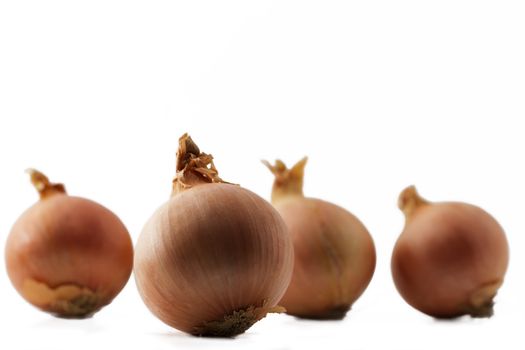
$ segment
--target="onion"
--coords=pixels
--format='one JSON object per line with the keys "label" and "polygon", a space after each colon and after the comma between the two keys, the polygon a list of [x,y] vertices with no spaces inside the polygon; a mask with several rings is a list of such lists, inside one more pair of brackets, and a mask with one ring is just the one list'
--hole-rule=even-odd
{"label": "onion", "polygon": [[252,192],[221,180],[210,156],[201,152],[189,136],[185,134],[180,138],[177,159],[177,175],[173,182],[173,192],[171,198],[156,211],[146,224],[136,245],[135,266],[135,277],[139,291],[147,307],[165,323],[179,330],[195,335],[232,337],[245,331],[269,312],[283,310],[277,306],[289,283],[293,266],[293,247],[284,222],[270,204]]}
{"label": "onion", "polygon": [[272,194],[272,202],[283,218],[287,225],[293,240],[295,259],[292,280],[280,304],[286,308],[288,314],[303,318],[326,319],[340,319],[344,317],[352,305],[366,289],[374,273],[376,260],[374,243],[366,228],[355,216],[339,206],[317,199],[303,197],[303,184],[304,168],[307,160],[305,157],[289,170],[282,161],[277,160],[275,166],[263,161],[275,176]]}
{"label": "onion", "polygon": [[394,282],[402,297],[413,307],[424,313],[437,318],[450,318],[468,314],[474,317],[490,317],[493,313],[493,299],[502,283],[508,265],[509,255],[507,241],[503,230],[496,220],[482,209],[466,203],[452,202],[433,203],[422,198],[413,186],[404,189],[399,198],[399,206],[406,216],[405,227],[394,248],[391,264]]}
{"label": "onion", "polygon": [[83,198],[68,196],[62,184],[53,184],[41,173],[35,170],[29,170],[32,182],[40,194],[40,200],[21,215],[12,228],[6,244],[6,262],[8,275],[16,290],[30,303],[42,310],[61,317],[88,317],[112,301],[125,285],[132,271],[133,249],[130,237],[125,227],[115,214],[99,204]]}

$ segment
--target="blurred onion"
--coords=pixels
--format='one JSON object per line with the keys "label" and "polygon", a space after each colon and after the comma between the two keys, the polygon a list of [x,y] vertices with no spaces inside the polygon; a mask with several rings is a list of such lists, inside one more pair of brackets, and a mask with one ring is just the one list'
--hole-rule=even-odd
{"label": "blurred onion", "polygon": [[86,199],[67,195],[62,184],[53,184],[41,173],[35,170],[29,170],[32,181],[40,194],[40,200],[21,215],[13,227],[6,243],[6,262],[8,274],[15,288],[27,301],[44,311],[63,317],[87,317],[109,303],[119,293],[126,283],[132,271],[133,251],[131,240],[128,232],[117,216],[101,205]]}
{"label": "blurred onion", "polygon": [[468,314],[474,317],[487,317],[493,315],[493,299],[503,282],[509,259],[508,244],[503,230],[496,220],[486,212],[478,207],[469,204],[457,202],[444,202],[434,203],[421,198],[413,185],[403,191],[399,198],[399,206],[406,216],[405,226],[394,248],[391,264],[395,284],[402,297],[412,306],[422,312],[434,317],[449,318]]}
{"label": "blurred onion", "polygon": [[299,317],[321,319],[342,319],[367,287],[374,273],[376,259],[374,243],[366,228],[353,214],[338,206],[322,200],[304,197],[302,189],[303,185],[304,169],[307,160],[305,157],[289,170],[282,161],[277,160],[275,165],[264,162],[275,176],[272,194],[272,202],[283,218],[287,225],[293,240],[295,259],[294,269],[291,282],[280,304],[284,306],[289,314]]}

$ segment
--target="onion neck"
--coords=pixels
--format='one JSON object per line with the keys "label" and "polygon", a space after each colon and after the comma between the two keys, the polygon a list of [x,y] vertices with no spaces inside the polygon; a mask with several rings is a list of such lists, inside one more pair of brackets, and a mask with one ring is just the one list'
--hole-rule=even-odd
{"label": "onion neck", "polygon": [[271,199],[272,203],[276,203],[290,197],[304,197],[303,190],[304,169],[307,161],[307,157],[304,157],[289,170],[281,160],[276,160],[274,166],[267,161],[262,161],[274,175],[275,177],[273,185]]}
{"label": "onion neck", "polygon": [[177,157],[176,168],[177,172],[173,182],[172,196],[182,192],[183,191],[198,185],[210,183],[227,183],[218,176],[218,171],[214,165],[212,155],[201,152],[198,147],[187,133],[186,133],[179,138],[179,148],[177,152]]}
{"label": "onion neck", "polygon": [[35,169],[30,168],[25,171],[30,175],[31,182],[35,188],[38,192],[41,200],[47,198],[52,195],[59,194],[66,194],[65,185],[58,183],[51,183],[48,178],[41,172]]}
{"label": "onion neck", "polygon": [[430,202],[420,196],[416,189],[414,185],[411,185],[403,190],[399,196],[398,203],[399,208],[402,210],[407,220],[411,217],[414,212],[420,207],[429,204]]}

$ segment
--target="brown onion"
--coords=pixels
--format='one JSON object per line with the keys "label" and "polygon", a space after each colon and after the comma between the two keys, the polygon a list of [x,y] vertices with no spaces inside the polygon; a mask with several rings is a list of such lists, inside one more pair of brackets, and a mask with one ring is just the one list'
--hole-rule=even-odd
{"label": "brown onion", "polygon": [[42,310],[61,317],[85,317],[91,315],[112,301],[125,285],[132,271],[133,249],[129,233],[116,215],[101,205],[86,199],[67,195],[63,184],[53,184],[41,173],[35,170],[29,170],[32,182],[40,194],[40,200],[21,215],[13,226],[6,244],[6,262],[8,275],[17,291],[30,303]]}
{"label": "brown onion", "polygon": [[269,312],[282,310],[277,305],[290,281],[293,262],[293,247],[284,222],[270,204],[252,192],[221,180],[210,156],[201,152],[186,133],[180,138],[177,159],[177,175],[173,182],[173,193],[170,199],[157,210],[146,224],[136,245],[135,276],[139,291],[146,305],[157,317],[170,326],[193,335],[230,337],[242,333]]}
{"label": "brown onion", "polygon": [[289,170],[282,161],[277,160],[275,165],[264,162],[275,176],[272,194],[272,202],[286,222],[293,240],[295,256],[294,269],[291,282],[280,304],[284,306],[288,314],[299,317],[319,319],[340,319],[344,317],[352,305],[366,289],[374,273],[376,260],[374,243],[365,226],[352,214],[339,206],[317,199],[304,197],[302,188],[303,184],[304,168],[307,159],[305,157]]}
{"label": "brown onion", "polygon": [[496,220],[486,212],[478,207],[469,204],[457,202],[444,202],[434,203],[421,198],[413,185],[403,191],[399,198],[399,206],[406,216],[405,227],[394,248],[391,264],[394,282],[401,295],[411,306],[428,315],[439,318],[450,318],[468,314],[474,317],[490,317],[493,313],[493,299],[503,282],[509,259],[508,244],[503,230]]}

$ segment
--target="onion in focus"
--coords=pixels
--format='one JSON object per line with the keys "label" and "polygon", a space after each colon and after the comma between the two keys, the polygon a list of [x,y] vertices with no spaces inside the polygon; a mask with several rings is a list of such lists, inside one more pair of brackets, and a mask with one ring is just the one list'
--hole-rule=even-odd
{"label": "onion in focus", "polygon": [[269,312],[277,312],[283,309],[277,306],[289,283],[293,265],[293,247],[285,225],[279,215],[270,204],[252,192],[221,180],[210,155],[201,152],[189,136],[185,134],[180,138],[177,159],[177,175],[173,182],[173,192],[171,198],[156,211],[146,224],[136,245],[135,266],[135,276],[139,291],[147,307],[165,323],[177,329],[194,335],[231,337],[243,332]]}

